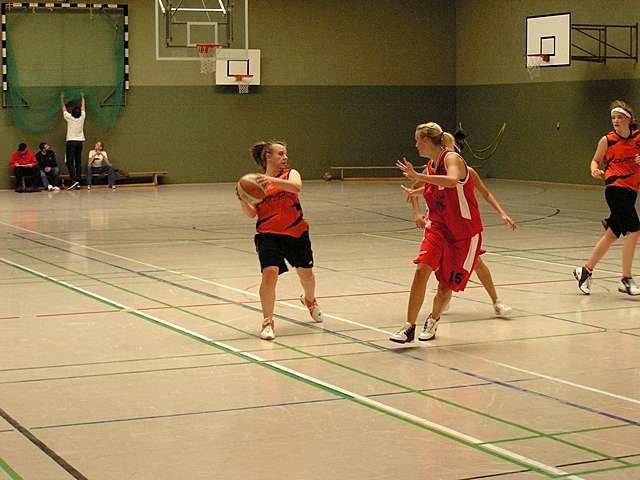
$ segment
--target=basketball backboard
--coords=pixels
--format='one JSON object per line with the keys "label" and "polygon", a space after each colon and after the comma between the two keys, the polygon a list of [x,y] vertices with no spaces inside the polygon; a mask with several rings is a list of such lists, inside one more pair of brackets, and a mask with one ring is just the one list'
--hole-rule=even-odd
{"label": "basketball backboard", "polygon": [[222,49],[217,52],[216,65],[216,85],[234,85],[238,84],[237,75],[254,75],[248,82],[252,85],[260,85],[261,81],[260,74],[260,65],[261,51],[257,49]]}
{"label": "basketball backboard", "polygon": [[555,14],[532,16],[526,17],[526,47],[525,56],[538,55],[543,55],[548,56],[548,61],[543,62],[539,67],[566,66],[570,65],[571,59],[570,51],[571,35],[571,13],[561,13]]}
{"label": "basketball backboard", "polygon": [[155,14],[156,54],[156,60],[199,60],[194,47],[199,43],[215,43],[230,47],[234,30],[230,26],[231,16],[229,0],[154,0]]}

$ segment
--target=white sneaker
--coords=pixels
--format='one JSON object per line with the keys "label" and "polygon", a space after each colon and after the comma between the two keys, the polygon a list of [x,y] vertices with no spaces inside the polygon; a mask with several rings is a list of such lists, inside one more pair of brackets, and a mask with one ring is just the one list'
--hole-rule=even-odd
{"label": "white sneaker", "polygon": [[583,294],[589,295],[591,291],[590,289],[592,273],[588,271],[586,267],[582,266],[583,267],[578,267],[574,269],[573,273],[574,277],[578,282],[578,287]]}
{"label": "white sneaker", "polygon": [[263,321],[261,330],[260,337],[265,340],[272,340],[275,338],[274,327],[274,322],[272,318],[265,318]]}
{"label": "white sneaker", "polygon": [[626,293],[633,296],[640,295],[640,290],[634,282],[633,278],[629,277],[630,278],[622,278],[618,287],[618,291],[622,293]]}
{"label": "white sneaker", "polygon": [[399,331],[389,337],[389,340],[393,342],[400,343],[404,344],[413,341],[415,337],[415,330],[416,326],[411,324],[407,322]]}
{"label": "white sneaker", "polygon": [[48,185],[47,190],[49,191],[51,191],[55,188],[51,185]]}
{"label": "white sneaker", "polygon": [[91,185],[87,185],[87,190],[90,191],[91,189]]}
{"label": "white sneaker", "polygon": [[67,186],[67,190],[72,190],[77,187],[79,187],[79,182],[75,181],[77,182],[72,183],[68,188]]}
{"label": "white sneaker", "polygon": [[421,341],[427,341],[435,338],[438,325],[439,319],[433,319],[430,313],[426,320],[422,331],[418,338]]}
{"label": "white sneaker", "polygon": [[58,186],[54,186],[53,189],[53,191],[60,191],[60,188]]}
{"label": "white sneaker", "polygon": [[495,314],[498,317],[505,317],[509,316],[512,312],[512,308],[511,307],[507,305],[502,303],[498,300],[493,306]]}
{"label": "white sneaker", "polygon": [[307,307],[310,315],[314,322],[319,323],[323,322],[323,315],[321,310],[318,304],[316,299],[309,303],[305,298],[303,293],[300,297],[301,303]]}

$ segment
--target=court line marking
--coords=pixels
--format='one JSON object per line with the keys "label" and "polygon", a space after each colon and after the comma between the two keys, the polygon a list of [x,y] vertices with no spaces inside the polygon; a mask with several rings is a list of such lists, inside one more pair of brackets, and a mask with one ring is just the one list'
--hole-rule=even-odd
{"label": "court line marking", "polygon": [[[100,253],[109,256],[148,267],[152,269],[174,274],[212,285],[256,298],[260,298],[258,294],[226,285],[174,270],[165,268],[99,249],[53,236],[0,221],[0,224],[26,232]],[[640,400],[620,395],[600,389],[577,383],[525,369],[501,362],[443,347],[437,347],[448,351],[452,351],[484,362],[523,373],[588,391],[636,404],[640,404]],[[366,329],[389,335],[394,333],[337,316],[323,313],[324,317],[362,327]],[[277,301],[275,303],[306,312],[306,307],[293,304],[288,302]],[[551,262],[536,260],[535,261],[564,267],[568,265]],[[511,258],[530,260],[524,257],[509,256]],[[399,240],[392,237],[382,237],[391,240]]]}
{"label": "court line marking", "polygon": [[12,426],[14,430],[20,434],[26,439],[32,443],[41,451],[71,476],[77,480],[90,480],[86,477],[51,448],[15,419],[7,413],[4,409],[0,407],[0,417]]}
{"label": "court line marking", "polygon": [[[159,301],[145,296],[136,292],[125,289],[116,285],[80,272],[77,272],[67,268],[55,265],[23,252],[9,249],[14,252],[53,266],[60,269],[71,272],[75,275],[80,275],[98,282],[106,284],[127,292],[149,299],[162,304],[166,304],[166,302]],[[518,390],[538,396],[555,400],[567,405],[579,408],[594,413],[604,415],[610,418],[626,422],[632,422],[632,421],[587,407],[580,406],[574,403],[555,398],[538,392],[516,388]],[[436,362],[430,362],[435,365],[449,370],[454,371],[468,375],[499,385],[505,386],[509,388],[515,388],[514,386],[509,383],[488,379],[484,377],[440,364]],[[600,452],[592,451],[588,448],[577,445],[570,442],[566,442],[555,438],[555,440],[563,442],[583,450],[592,452],[604,457],[612,459],[615,457]],[[154,277],[149,277],[164,282],[205,295],[212,296],[208,292],[204,292],[172,282]],[[389,383],[394,383],[387,380],[379,378],[366,372],[359,371],[338,363],[328,361],[337,365],[354,371],[363,375]],[[506,422],[500,418],[489,415],[482,412],[466,408],[468,410],[480,415],[485,416],[504,423],[512,424],[514,422]],[[536,433],[540,436],[545,437],[543,433],[522,425],[514,424],[512,425]],[[120,269],[126,269],[126,267],[119,266],[108,263],[103,260],[96,259],[92,257],[86,257],[86,258],[113,266]],[[285,347],[295,351],[301,352],[308,355],[313,355],[296,348],[282,344]],[[370,342],[359,342],[366,345],[382,349],[387,350]],[[32,239],[30,240],[48,247],[53,248],[60,249],[60,247],[54,247],[42,242],[38,242]],[[177,308],[189,314],[200,316],[188,310]],[[341,337],[345,335],[332,331],[328,331],[332,334]],[[229,325],[211,320],[224,326],[229,327]],[[301,323],[282,317],[285,319],[297,324]],[[434,397],[433,398],[446,403],[445,400]],[[260,310],[253,307],[247,307],[253,310]],[[172,305],[173,309],[178,307]],[[201,317],[208,320],[208,317]],[[315,358],[321,358],[317,356]],[[403,388],[408,388],[403,386]]]}
{"label": "court line marking", "polygon": [[[575,268],[575,265],[571,265],[555,262],[543,260],[535,259],[513,255],[508,255],[498,252],[485,252],[486,256],[487,255],[497,256],[519,260],[523,260],[536,263],[541,263],[558,266],[570,268]],[[363,236],[368,236],[385,239],[387,240],[398,241],[416,244],[416,242],[414,241],[398,238],[390,236],[380,235],[368,233],[362,233]],[[603,268],[598,268],[598,272],[602,272],[607,273],[614,275],[619,275],[619,272],[617,272],[601,269]]]}
{"label": "court line marking", "polygon": [[[415,393],[425,397],[510,426],[533,433],[540,437],[544,437],[586,452],[621,463],[628,463],[617,459],[616,457],[578,444],[555,437],[549,437],[542,432],[534,428],[501,418],[461,404],[401,384],[332,360],[327,357],[322,357],[305,351],[300,348],[285,344],[279,341],[274,341],[274,343],[292,351],[314,358],[377,381],[399,388],[406,393]],[[151,301],[170,306],[177,310],[192,316],[203,319],[241,333],[249,334],[244,330],[191,311],[148,296],[118,285],[66,267],[60,266],[21,251],[9,249],[15,253],[54,267],[97,282]],[[558,401],[563,404],[608,417],[623,422],[636,424],[636,422],[560,399],[555,398],[545,394],[517,387],[508,382],[499,381],[432,361],[430,363],[453,372],[460,373],[496,385],[514,389],[520,392],[529,393],[547,399]],[[358,342],[379,350],[387,351],[389,350],[370,342]],[[344,335],[329,330],[332,335],[343,337]],[[85,258],[104,263],[106,262],[90,257]],[[246,307],[257,311],[260,309],[253,307]],[[201,294],[212,295],[205,292],[200,292]],[[288,320],[294,323],[300,323],[292,320]],[[167,282],[166,280],[159,279],[157,280]],[[49,246],[49,248],[61,248]],[[122,269],[126,267],[117,267]]]}
{"label": "court line marking", "polygon": [[31,274],[119,309],[127,313],[167,328],[170,330],[248,360],[253,363],[283,374],[292,379],[297,380],[371,409],[445,437],[464,445],[514,464],[527,468],[546,477],[553,478],[559,475],[568,480],[585,480],[580,477],[495,445],[485,445],[481,440],[448,427],[390,406],[282,365],[274,361],[269,361],[251,353],[245,352],[232,346],[215,340],[202,334],[127,306],[104,296],[55,278],[4,258],[0,257],[0,261],[13,267]]}
{"label": "court line marking", "polygon": [[23,478],[16,472],[11,467],[4,459],[0,457],[0,470],[4,471],[8,476],[10,478],[13,480],[23,480]]}

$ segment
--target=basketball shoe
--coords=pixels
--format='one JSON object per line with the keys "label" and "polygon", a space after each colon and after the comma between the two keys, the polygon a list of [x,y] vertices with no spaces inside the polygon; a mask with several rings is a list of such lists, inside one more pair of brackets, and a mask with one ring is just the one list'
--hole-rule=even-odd
{"label": "basketball shoe", "polygon": [[618,288],[618,291],[622,293],[626,293],[629,295],[640,295],[640,290],[635,283],[632,277],[625,277],[622,278]]}
{"label": "basketball shoe", "polygon": [[591,283],[592,273],[585,266],[575,268],[573,274],[575,278],[578,282],[578,287],[583,294],[589,295],[591,292]]}
{"label": "basketball shoe", "polygon": [[260,337],[265,340],[272,340],[275,338],[274,327],[274,322],[272,318],[265,318],[263,321],[260,334]]}
{"label": "basketball shoe", "polygon": [[423,329],[418,338],[418,340],[423,341],[427,341],[435,338],[438,325],[439,319],[433,319],[430,313],[425,322]]}
{"label": "basketball shoe", "polygon": [[498,300],[493,305],[494,311],[496,316],[499,317],[504,317],[509,316],[512,312],[512,308],[506,304],[502,303]]}
{"label": "basketball shoe", "polygon": [[311,303],[305,298],[303,293],[300,297],[301,303],[307,307],[310,315],[314,322],[320,323],[323,322],[323,315],[321,310],[315,298]]}
{"label": "basketball shoe", "polygon": [[404,344],[413,341],[415,337],[415,332],[416,326],[411,324],[407,322],[399,331],[389,337],[389,340],[393,342],[400,343]]}

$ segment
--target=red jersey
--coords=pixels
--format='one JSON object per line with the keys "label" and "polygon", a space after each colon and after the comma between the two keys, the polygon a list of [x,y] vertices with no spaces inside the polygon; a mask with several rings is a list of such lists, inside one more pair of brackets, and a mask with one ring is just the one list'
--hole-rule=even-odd
{"label": "red jersey", "polygon": [[[457,182],[454,187],[441,187],[427,182],[423,194],[428,207],[428,215],[431,226],[450,242],[458,241],[472,237],[481,232],[483,228],[476,197],[475,197],[473,180],[465,163],[466,175],[464,179]],[[444,149],[436,161],[429,160],[426,172],[430,175],[447,175],[444,156],[452,151]]]}
{"label": "red jersey", "polygon": [[27,148],[23,154],[17,151],[14,151],[11,156],[9,162],[9,167],[14,169],[16,165],[27,165],[31,164],[37,167],[38,163],[37,160],[32,150]]}
{"label": "red jersey", "polygon": [[[266,189],[266,195],[263,201],[259,203],[255,206],[257,211],[258,217],[256,225],[256,230],[260,233],[271,233],[299,237],[309,228],[308,223],[304,220],[302,208],[297,194],[283,190],[269,183]],[[289,178],[289,170],[286,170],[277,177],[285,180]]]}
{"label": "red jersey", "polygon": [[638,191],[638,185],[640,181],[640,166],[636,164],[635,158],[640,152],[640,130],[632,130],[627,138],[622,137],[614,131],[608,133],[606,136],[608,144],[604,159],[605,185],[629,188]]}

